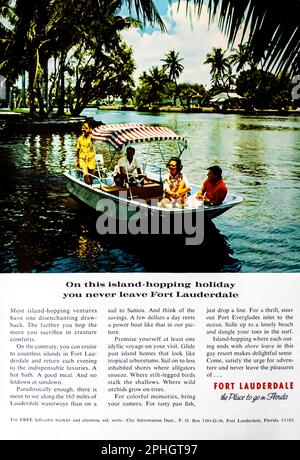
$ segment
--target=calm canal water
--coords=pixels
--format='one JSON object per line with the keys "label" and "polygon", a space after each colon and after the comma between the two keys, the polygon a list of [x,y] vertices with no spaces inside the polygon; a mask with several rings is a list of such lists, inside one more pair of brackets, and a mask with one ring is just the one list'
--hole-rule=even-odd
{"label": "calm canal water", "polygon": [[236,115],[207,114],[171,114],[151,115],[132,112],[85,112],[106,123],[140,122],[167,125],[188,139],[189,150],[184,158],[185,172],[191,182],[202,183],[206,174],[206,168],[216,163],[221,166],[230,191],[244,197],[244,203],[229,211],[207,226],[205,241],[200,247],[187,247],[170,238],[166,240],[152,240],[126,239],[122,237],[100,237],[95,230],[96,215],[68,195],[62,175],[68,164],[72,163],[77,134],[64,134],[20,135],[2,140],[0,144],[0,177],[1,199],[0,234],[0,272],[7,272],[164,272],[300,272],[300,118],[284,117],[252,117]]}

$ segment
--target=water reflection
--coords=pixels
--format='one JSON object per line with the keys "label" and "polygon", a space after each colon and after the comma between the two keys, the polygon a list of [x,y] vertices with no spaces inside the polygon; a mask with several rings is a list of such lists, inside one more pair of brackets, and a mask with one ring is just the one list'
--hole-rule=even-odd
{"label": "water reflection", "polygon": [[240,130],[244,130],[248,131],[248,130],[269,131],[298,131],[300,127],[296,126],[277,126],[258,124],[243,124],[241,123],[237,125],[237,129]]}
{"label": "water reflection", "polygon": [[[120,263],[126,267],[135,265],[135,271],[160,272],[239,272],[242,264],[233,256],[233,251],[225,237],[210,220],[205,223],[205,240],[200,246],[186,246],[184,238],[176,236],[149,236],[142,235],[133,237],[123,235],[119,237],[109,235],[105,236],[98,236],[94,230],[79,237],[76,255],[84,264],[88,271],[106,271],[108,251],[110,255],[109,266],[110,271],[120,271]],[[113,259],[115,254],[118,258],[117,265]]]}
{"label": "water reflection", "polygon": [[239,272],[241,269],[241,262],[233,256],[233,251],[226,238],[216,227],[211,221],[207,221],[205,227],[205,238],[203,243],[198,246],[187,246],[182,238],[168,237],[152,239],[151,241],[147,240],[147,244],[141,239],[138,246],[131,242],[130,249],[138,252],[142,264],[147,272],[200,272]]}
{"label": "water reflection", "polygon": [[[75,222],[78,226],[74,227],[74,219],[72,230],[65,225],[63,231],[65,239],[69,243],[64,249],[64,257],[60,257],[53,260],[51,268],[44,267],[42,271],[66,271],[70,266],[74,267],[74,271],[89,272],[125,272],[129,271],[144,272],[221,272],[239,272],[242,264],[233,256],[233,251],[224,235],[222,235],[213,223],[208,221],[205,227],[205,239],[201,246],[186,246],[183,237],[165,236],[129,236],[123,235],[119,237],[112,235],[101,236],[97,234],[96,229],[97,214],[89,210],[84,206],[74,201],[71,206],[77,207]],[[62,251],[61,246],[57,250]],[[71,253],[74,246],[75,251]]]}
{"label": "water reflection", "polygon": [[[97,272],[99,264],[98,263],[98,259],[101,259],[101,255],[104,251],[104,249],[101,244],[101,243],[96,240],[91,239],[88,235],[81,235],[78,240],[78,246],[75,251],[75,255],[79,260],[85,264],[88,271],[93,272]],[[88,232],[83,232],[86,233]]]}
{"label": "water reflection", "polygon": [[[266,165],[264,166],[258,162],[256,162],[252,159],[250,160],[248,159],[247,163],[235,163],[232,165],[234,169],[235,170],[239,173],[247,176],[251,176],[255,178],[259,178],[266,177],[268,174],[268,170]],[[261,183],[260,181],[256,181],[253,185],[260,185]]]}

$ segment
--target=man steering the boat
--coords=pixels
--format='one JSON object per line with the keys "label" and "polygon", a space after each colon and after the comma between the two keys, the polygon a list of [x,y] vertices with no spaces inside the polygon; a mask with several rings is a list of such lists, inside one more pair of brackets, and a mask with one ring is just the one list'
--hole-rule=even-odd
{"label": "man steering the boat", "polygon": [[120,158],[116,167],[116,173],[114,178],[116,185],[123,187],[125,183],[136,183],[137,181],[141,183],[145,177],[142,173],[141,167],[139,162],[135,157],[134,159],[135,153],[135,149],[131,146],[126,149],[126,156]]}
{"label": "man steering the boat", "polygon": [[94,175],[96,167],[95,151],[92,140],[92,129],[89,123],[85,122],[82,126],[82,135],[78,138],[76,146],[76,167],[79,167],[83,173],[85,182],[90,185],[92,184],[92,179],[90,175]]}
{"label": "man steering the boat", "polygon": [[227,194],[227,187],[222,177],[222,169],[218,166],[211,166],[208,170],[207,178],[200,189],[198,193],[196,198],[199,200],[204,200],[204,204],[209,205],[218,205],[222,204]]}

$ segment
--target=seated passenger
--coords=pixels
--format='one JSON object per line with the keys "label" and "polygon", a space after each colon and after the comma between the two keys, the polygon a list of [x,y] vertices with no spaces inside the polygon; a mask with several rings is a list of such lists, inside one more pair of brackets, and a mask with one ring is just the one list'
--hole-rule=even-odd
{"label": "seated passenger", "polygon": [[164,207],[183,207],[187,199],[188,194],[191,190],[187,179],[185,175],[181,172],[183,167],[180,159],[176,157],[172,157],[169,161],[167,166],[169,171],[165,175],[163,179],[164,193],[164,197],[157,206]]}
{"label": "seated passenger", "polygon": [[207,178],[200,189],[197,195],[197,200],[204,200],[204,204],[211,205],[218,205],[222,204],[227,194],[227,187],[222,177],[222,169],[218,166],[211,166],[208,170]]}
{"label": "seated passenger", "polygon": [[132,147],[128,147],[126,152],[126,156],[120,158],[116,167],[116,174],[114,178],[116,185],[120,186],[124,186],[124,183],[132,183],[137,181],[135,180],[142,180],[144,176],[142,172],[140,164],[138,160],[134,158],[135,153],[135,149]]}

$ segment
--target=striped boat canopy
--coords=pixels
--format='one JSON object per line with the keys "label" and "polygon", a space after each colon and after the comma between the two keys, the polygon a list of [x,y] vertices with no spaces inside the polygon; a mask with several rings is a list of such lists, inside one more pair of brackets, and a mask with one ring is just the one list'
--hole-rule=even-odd
{"label": "striped boat canopy", "polygon": [[171,140],[187,142],[185,139],[175,134],[170,128],[158,126],[148,126],[136,123],[131,124],[124,124],[102,125],[94,129],[92,133],[93,139],[97,141],[107,142],[117,149],[121,149],[123,145],[127,145],[132,143],[152,141]]}

